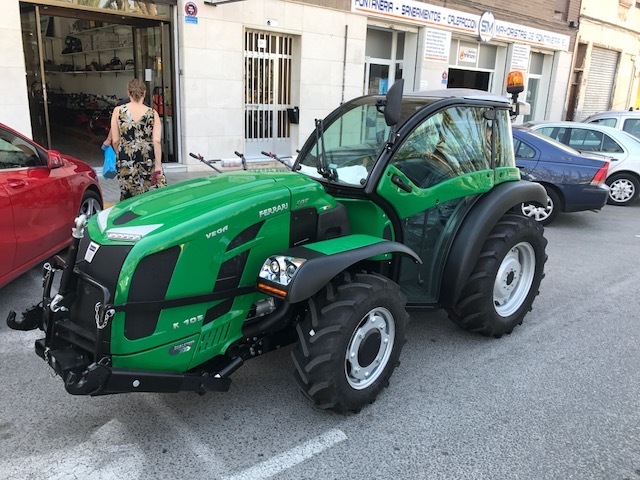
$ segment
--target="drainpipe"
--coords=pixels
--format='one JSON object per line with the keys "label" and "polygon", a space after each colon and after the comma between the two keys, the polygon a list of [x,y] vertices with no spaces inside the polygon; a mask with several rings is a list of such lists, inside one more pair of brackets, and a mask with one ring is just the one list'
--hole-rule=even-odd
{"label": "drainpipe", "polygon": [[628,92],[626,105],[624,109],[626,110],[630,108],[635,108],[637,99],[633,97],[633,93],[635,84],[637,65],[636,67],[637,56],[631,56],[632,66],[631,71],[631,75]]}
{"label": "drainpipe", "polygon": [[347,51],[348,29],[348,25],[345,25],[344,45],[343,60],[343,76],[342,87],[341,104],[344,103],[345,96],[346,78],[346,69]]}

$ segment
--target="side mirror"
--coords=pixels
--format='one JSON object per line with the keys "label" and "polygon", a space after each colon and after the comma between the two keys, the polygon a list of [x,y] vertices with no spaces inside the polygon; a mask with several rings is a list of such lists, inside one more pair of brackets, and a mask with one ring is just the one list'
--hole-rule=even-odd
{"label": "side mirror", "polygon": [[64,165],[60,152],[56,151],[49,151],[47,162],[47,165],[50,170],[53,169],[61,167]]}
{"label": "side mirror", "polygon": [[393,126],[397,124],[399,120],[401,109],[402,97],[403,93],[404,79],[397,80],[388,91],[386,97],[384,112],[385,121],[388,126]]}

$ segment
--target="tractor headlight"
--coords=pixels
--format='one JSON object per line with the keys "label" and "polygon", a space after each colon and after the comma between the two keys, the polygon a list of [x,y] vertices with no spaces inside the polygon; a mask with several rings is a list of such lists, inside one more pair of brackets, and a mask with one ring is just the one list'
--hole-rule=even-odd
{"label": "tractor headlight", "polygon": [[268,258],[264,263],[259,274],[259,278],[285,286],[286,286],[290,283],[298,269],[306,260],[306,259],[280,255],[276,255]]}
{"label": "tractor headlight", "polygon": [[272,259],[269,266],[270,273],[276,278],[280,276],[280,265],[277,259]]}
{"label": "tractor headlight", "polygon": [[131,227],[118,227],[107,230],[107,238],[110,240],[128,242],[137,242],[149,233],[163,226],[163,224],[154,224],[150,225],[147,225]]}

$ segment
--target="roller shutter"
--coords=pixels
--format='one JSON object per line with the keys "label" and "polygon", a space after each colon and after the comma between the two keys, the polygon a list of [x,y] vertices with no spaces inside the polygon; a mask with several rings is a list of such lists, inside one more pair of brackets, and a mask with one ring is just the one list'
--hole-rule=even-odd
{"label": "roller shutter", "polygon": [[614,83],[616,75],[619,52],[596,47],[593,47],[592,51],[587,84],[582,112],[583,119],[593,114],[610,109]]}

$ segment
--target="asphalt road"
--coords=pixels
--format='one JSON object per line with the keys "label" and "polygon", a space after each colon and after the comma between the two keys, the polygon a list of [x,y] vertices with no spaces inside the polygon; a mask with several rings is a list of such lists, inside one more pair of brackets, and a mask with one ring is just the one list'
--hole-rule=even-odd
{"label": "asphalt road", "polygon": [[640,292],[640,204],[630,207],[607,207],[600,213],[563,214],[546,231],[549,258],[539,296],[522,326],[501,339],[489,339],[459,330],[442,312],[412,314],[408,340],[389,389],[359,414],[344,416],[317,410],[301,395],[293,378],[288,348],[249,362],[234,374],[230,392],[217,394],[134,394],[96,398],[71,396],[32,350],[39,332],[14,332],[3,323],[10,309],[20,311],[36,301],[41,293],[40,270],[34,269],[0,290],[0,479],[136,479],[159,478],[204,479],[510,479],[640,479]]}

